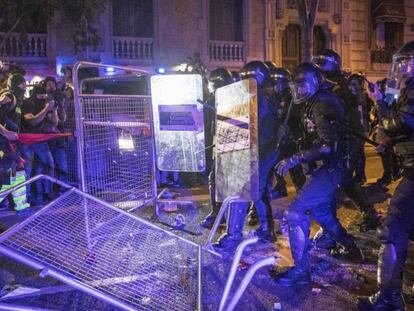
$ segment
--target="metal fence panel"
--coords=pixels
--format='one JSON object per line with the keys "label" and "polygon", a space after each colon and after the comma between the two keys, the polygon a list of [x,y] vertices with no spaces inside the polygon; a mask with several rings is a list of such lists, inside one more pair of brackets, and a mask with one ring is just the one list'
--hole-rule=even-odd
{"label": "metal fence panel", "polygon": [[[62,196],[18,226],[9,230],[0,237],[0,251],[38,269],[45,269],[45,275],[49,274],[70,284],[82,284],[98,297],[111,297],[130,309],[143,310],[197,310],[197,298],[199,294],[199,247],[195,244],[175,236],[141,220],[134,216],[116,209],[76,190],[72,190]],[[54,272],[48,274],[48,269]]]}
{"label": "metal fence panel", "polygon": [[138,207],[155,197],[153,165],[153,140],[151,126],[150,97],[130,96],[115,97],[111,96],[90,96],[84,95],[79,98],[82,115],[82,124],[83,147],[82,153],[84,166],[84,191],[126,210],[130,210]]}
{"label": "metal fence panel", "polygon": [[74,100],[69,100],[71,101],[66,101],[66,112],[67,116],[66,121],[64,124],[64,131],[66,132],[73,133],[73,135],[65,139],[65,147],[67,160],[68,170],[68,182],[74,185],[78,185],[79,180],[78,179],[78,175],[77,142],[75,133],[76,131],[76,124],[75,111]]}

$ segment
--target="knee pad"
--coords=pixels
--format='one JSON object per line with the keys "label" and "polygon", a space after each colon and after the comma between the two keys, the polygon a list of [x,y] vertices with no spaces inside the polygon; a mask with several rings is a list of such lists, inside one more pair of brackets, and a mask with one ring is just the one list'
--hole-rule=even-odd
{"label": "knee pad", "polygon": [[377,234],[378,238],[382,244],[394,243],[393,237],[392,230],[387,226],[380,226],[377,230]]}
{"label": "knee pad", "polygon": [[305,215],[296,211],[292,210],[286,210],[284,214],[285,217],[289,225],[301,225],[303,221],[303,217],[305,217]]}

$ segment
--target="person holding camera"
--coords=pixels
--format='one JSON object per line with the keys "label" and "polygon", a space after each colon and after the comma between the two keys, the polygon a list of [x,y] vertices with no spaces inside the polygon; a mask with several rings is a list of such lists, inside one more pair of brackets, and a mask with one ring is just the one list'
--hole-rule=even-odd
{"label": "person holding camera", "polygon": [[[58,120],[58,105],[55,100],[53,95],[56,90],[56,80],[52,77],[48,77],[41,83],[33,88],[30,98],[23,103],[22,108],[22,133],[47,133],[51,131]],[[32,171],[34,160],[36,164],[35,174],[44,174],[54,176],[55,165],[51,151],[47,142],[41,142],[28,145],[22,143],[21,148],[25,164],[26,177],[30,178]],[[42,205],[45,195],[49,200],[53,196],[51,182],[39,180],[35,183],[36,191],[35,199],[31,201],[36,205]],[[30,193],[30,185],[27,192]]]}
{"label": "person holding camera", "polygon": [[[44,133],[57,133],[64,132],[64,123],[66,122],[67,116],[66,110],[69,101],[73,101],[73,90],[71,86],[67,84],[65,84],[61,92],[55,80],[49,78],[44,81],[48,81],[46,84],[46,90],[47,94],[50,94],[55,102],[55,108],[53,112],[47,115],[48,119],[45,127],[44,128]],[[68,178],[67,147],[65,138],[55,138],[48,141],[48,144],[54,160],[56,171],[56,177],[62,181],[67,182]]]}

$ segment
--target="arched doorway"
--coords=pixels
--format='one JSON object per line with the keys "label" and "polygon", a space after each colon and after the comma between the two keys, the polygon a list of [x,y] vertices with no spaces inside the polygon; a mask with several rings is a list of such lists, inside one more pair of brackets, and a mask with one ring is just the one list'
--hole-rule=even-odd
{"label": "arched doorway", "polygon": [[284,69],[292,70],[300,63],[301,59],[301,43],[300,39],[301,33],[300,26],[296,24],[288,24],[282,34],[282,65]]}
{"label": "arched doorway", "polygon": [[[282,34],[282,66],[287,69],[291,70],[295,68],[301,61],[301,30],[299,24],[288,24]],[[329,40],[328,39],[325,30],[322,26],[315,26],[313,34],[313,55],[319,51],[324,48],[327,48]]]}
{"label": "arched doorway", "polygon": [[327,48],[327,42],[324,30],[322,26],[316,26],[314,27],[313,36],[313,55],[315,55],[321,50],[325,48]]}

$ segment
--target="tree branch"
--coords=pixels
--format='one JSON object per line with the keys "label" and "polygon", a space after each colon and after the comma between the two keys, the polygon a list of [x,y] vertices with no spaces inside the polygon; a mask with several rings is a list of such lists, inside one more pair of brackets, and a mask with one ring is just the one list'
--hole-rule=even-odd
{"label": "tree branch", "polygon": [[318,7],[319,1],[320,0],[312,0],[309,14],[308,19],[309,26],[310,25],[314,25],[315,20]]}
{"label": "tree branch", "polygon": [[307,13],[306,0],[296,0],[297,8],[300,21],[302,25],[305,25],[307,22]]}
{"label": "tree branch", "polygon": [[23,12],[13,25],[10,30],[6,33],[5,34],[1,43],[0,44],[0,50],[1,52],[5,44],[6,40],[10,35],[17,27],[20,23],[23,18],[26,14],[26,12]]}

